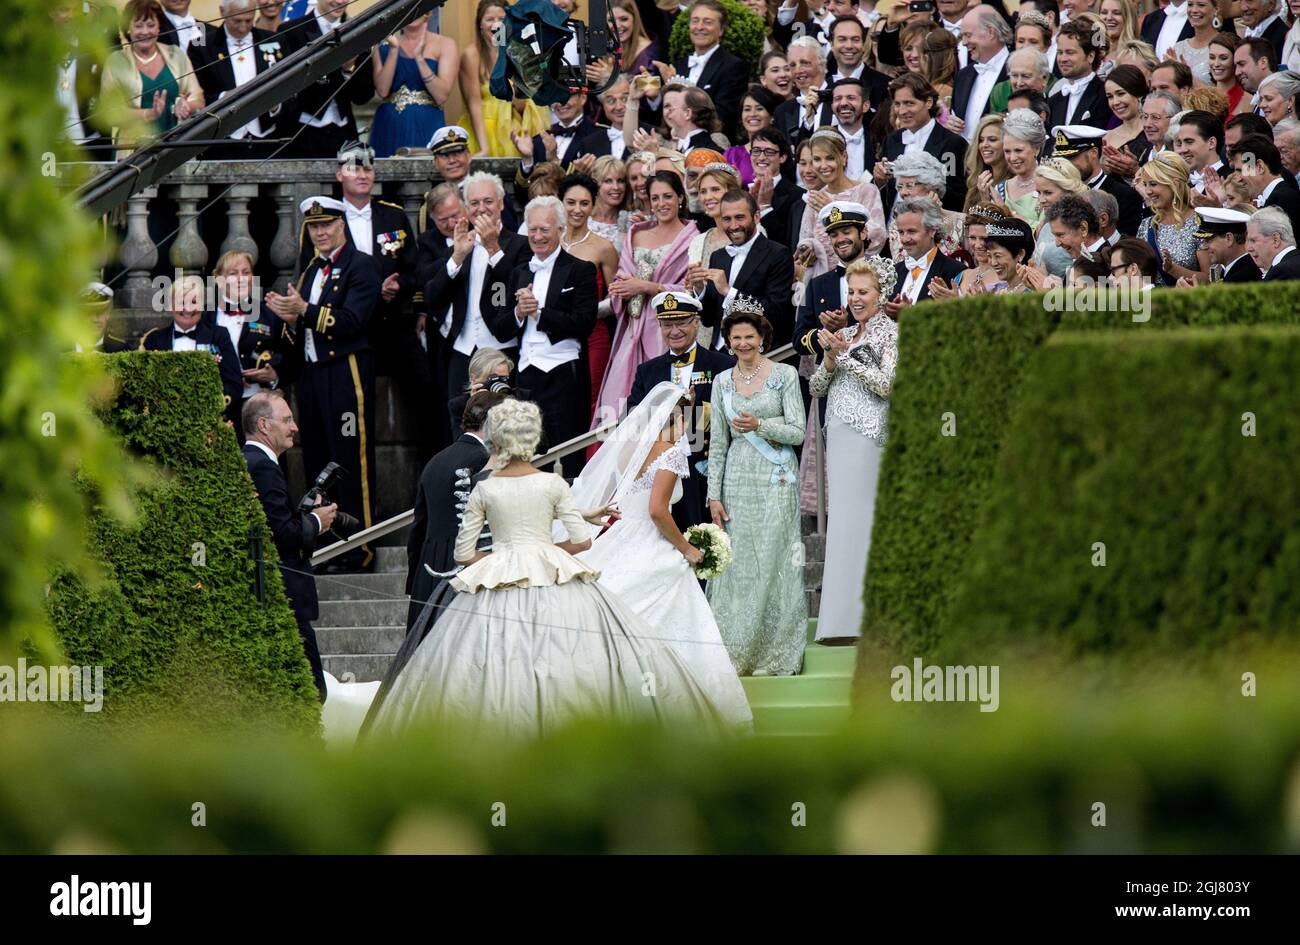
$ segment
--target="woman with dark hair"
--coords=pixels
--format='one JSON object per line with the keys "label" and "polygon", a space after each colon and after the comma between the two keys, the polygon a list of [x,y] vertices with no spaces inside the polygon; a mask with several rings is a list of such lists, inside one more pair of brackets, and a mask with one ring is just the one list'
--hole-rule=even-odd
{"label": "woman with dark hair", "polygon": [[1207,56],[1207,65],[1212,83],[1227,95],[1230,116],[1251,111],[1251,96],[1247,95],[1236,74],[1234,59],[1235,51],[1241,40],[1235,33],[1220,32],[1211,39]]}
{"label": "woman with dark hair", "polygon": [[789,62],[785,54],[779,51],[766,52],[761,58],[758,70],[758,81],[763,87],[784,101],[792,97],[793,87]]}
{"label": "woman with dark hair", "polygon": [[639,364],[663,353],[666,348],[655,318],[647,313],[649,300],[664,290],[683,290],[689,243],[699,233],[695,223],[688,219],[687,197],[682,180],[673,172],[659,171],[651,176],[648,188],[651,219],[632,225],[620,256],[615,278],[610,284],[611,308],[616,324],[608,366],[598,393],[594,414],[594,426],[620,417]]}
{"label": "woman with dark hair", "polygon": [[749,150],[752,137],[757,131],[772,127],[773,114],[782,100],[759,84],[751,84],[742,99],[740,125],[745,138],[745,143],[728,148],[724,154],[725,160],[738,170],[743,186],[748,187],[755,177]]}
{"label": "woman with dark hair", "polygon": [[1034,234],[1028,223],[1013,217],[985,227],[985,246],[989,266],[996,274],[998,280],[986,284],[986,291],[993,294],[1010,294],[1036,291],[1042,287],[1044,277],[1041,271],[1028,264],[1036,244]]}
{"label": "woman with dark hair", "polygon": [[598,316],[587,343],[591,388],[591,408],[594,413],[598,393],[608,364],[611,347],[613,314],[607,288],[616,276],[619,254],[612,243],[589,228],[589,222],[599,194],[599,186],[593,178],[583,174],[570,174],[560,182],[558,196],[563,204],[566,218],[565,232],[561,240],[561,247],[571,255],[592,263],[596,269],[597,282]]}
{"label": "woman with dark hair", "polygon": [[166,20],[163,10],[157,0],[128,0],[121,13],[119,24],[124,41],[121,47],[110,53],[105,61],[101,86],[101,100],[107,101],[106,94],[114,88],[122,87],[136,117],[152,124],[154,132],[168,131],[204,107],[204,96],[186,52],[180,46],[158,43],[158,37]]}
{"label": "woman with dark hair", "polygon": [[733,563],[722,575],[708,582],[707,595],[735,668],[740,675],[793,675],[801,668],[808,616],[804,595],[798,491],[798,465],[793,448],[804,441],[806,418],[797,370],[791,365],[775,363],[764,354],[773,347],[772,328],[758,303],[741,295],[728,306],[722,324],[723,337],[738,363],[713,381],[708,482],[709,508],[714,524],[726,529],[732,543]]}
{"label": "woman with dark hair", "polygon": [[1106,78],[1105,89],[1108,106],[1120,124],[1106,132],[1103,138],[1103,157],[1107,149],[1122,149],[1139,159],[1148,146],[1142,127],[1142,103],[1149,91],[1147,79],[1141,69],[1134,65],[1122,64],[1114,67]]}

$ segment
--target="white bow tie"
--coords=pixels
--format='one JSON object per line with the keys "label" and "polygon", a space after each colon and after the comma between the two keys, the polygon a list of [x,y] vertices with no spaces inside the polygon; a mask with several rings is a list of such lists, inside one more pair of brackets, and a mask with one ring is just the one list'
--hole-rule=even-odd
{"label": "white bow tie", "polygon": [[1267,27],[1272,24],[1268,21],[1273,18],[1270,15],[1266,20],[1255,27],[1250,27],[1246,29],[1245,36],[1252,38],[1258,38],[1262,37]]}
{"label": "white bow tie", "polygon": [[196,27],[196,18],[191,14],[185,14],[187,15],[177,17],[177,22],[179,27]]}
{"label": "white bow tie", "polygon": [[991,61],[987,63],[972,62],[976,72],[979,75],[985,75],[991,72],[995,72],[996,61]]}
{"label": "white bow tie", "polygon": [[[847,144],[861,144],[863,141],[863,131],[861,128],[858,132],[852,135],[843,135]],[[843,130],[841,128],[841,134],[843,134]],[[905,136],[908,132],[904,132]]]}
{"label": "white bow tie", "polygon": [[945,19],[941,19],[942,28],[956,36],[960,34],[960,23],[951,23]]}
{"label": "white bow tie", "polygon": [[359,218],[369,220],[372,214],[372,207],[368,204],[363,208],[357,208],[349,204],[346,209],[347,214],[349,218]]}
{"label": "white bow tie", "polygon": [[681,139],[675,139],[677,150],[678,150],[684,153],[689,150],[689,138],[683,138]]}
{"label": "white bow tie", "polygon": [[1057,92],[1065,95],[1070,96],[1085,89],[1090,82],[1092,77],[1088,76],[1083,78],[1072,80],[1062,80],[1057,87]]}
{"label": "white bow tie", "polygon": [[904,145],[912,144],[919,140],[920,132],[904,129],[902,133],[902,141]]}
{"label": "white bow tie", "polygon": [[541,261],[535,257],[529,260],[529,267],[532,272],[536,273],[542,270],[550,267],[552,260]]}
{"label": "white bow tie", "polygon": [[1254,201],[1257,207],[1264,208],[1266,199],[1263,193],[1262,193],[1256,197]]}
{"label": "white bow tie", "polygon": [[725,248],[726,252],[733,258],[747,252],[747,246],[737,246],[728,244]]}
{"label": "white bow tie", "polygon": [[607,130],[608,139],[612,142],[621,140],[623,133],[621,128],[610,127]]}
{"label": "white bow tie", "polygon": [[701,66],[707,61],[705,57],[692,55],[688,57],[688,68],[693,69],[697,66]]}
{"label": "white bow tie", "polygon": [[1187,14],[1187,2],[1180,5],[1169,3],[1164,10],[1166,18],[1173,17],[1185,17]]}
{"label": "white bow tie", "polygon": [[929,264],[928,253],[918,259],[914,259],[910,257],[905,257],[905,264],[909,270],[916,269],[925,269]]}
{"label": "white bow tie", "polygon": [[1189,177],[1189,183],[1193,188],[1198,190],[1202,188],[1204,181],[1203,172],[1197,171],[1192,171]]}

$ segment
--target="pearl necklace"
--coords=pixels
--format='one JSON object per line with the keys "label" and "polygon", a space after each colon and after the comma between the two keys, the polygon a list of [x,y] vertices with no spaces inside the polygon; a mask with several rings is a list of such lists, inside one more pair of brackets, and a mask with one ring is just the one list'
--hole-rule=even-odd
{"label": "pearl necklace", "polygon": [[132,53],[134,57],[140,65],[148,65],[157,59],[160,54],[160,49],[155,48],[154,54],[147,58],[141,58],[140,54],[132,47]]}

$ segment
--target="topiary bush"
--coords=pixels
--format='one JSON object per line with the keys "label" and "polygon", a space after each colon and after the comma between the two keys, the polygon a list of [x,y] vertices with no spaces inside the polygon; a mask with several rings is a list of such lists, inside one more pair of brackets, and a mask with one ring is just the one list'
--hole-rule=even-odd
{"label": "topiary bush", "polygon": [[137,352],[101,358],[117,385],[116,395],[100,408],[102,421],[130,451],[156,464],[154,477],[136,492],[137,521],[126,525],[98,512],[89,521],[91,555],[99,562],[103,578],[93,585],[64,570],[53,580],[46,606],[69,663],[104,666],[104,717],[130,719],[165,712],[175,725],[222,728],[235,724],[265,724],[314,733],[320,720],[317,696],[279,574],[268,530],[264,545],[266,606],[255,599],[249,532],[256,526],[265,530],[265,519],[232,430],[222,423],[222,393],[216,365],[208,355]]}
{"label": "topiary bush", "polygon": [[1300,375],[1300,330],[1269,326],[1153,332],[1058,333],[1043,346],[1028,371],[989,488],[989,514],[976,530],[943,627],[942,653],[963,657],[989,643],[1062,646],[1070,653],[1150,647],[1176,655],[1226,645],[1246,634],[1293,635],[1300,627],[1300,484],[1293,471],[1300,452],[1300,416],[1295,411],[1294,378]]}
{"label": "topiary bush", "polygon": [[[752,74],[755,70],[761,57],[767,29],[762,19],[746,6],[736,0],[719,0],[727,15],[728,22],[720,42],[722,48],[743,60]],[[669,62],[676,62],[688,57],[693,50],[689,35],[689,8],[677,16],[670,33],[669,48]]]}
{"label": "topiary bush", "polygon": [[1043,295],[987,296],[942,303],[926,303],[905,313],[900,324],[900,357],[892,395],[889,439],[881,472],[869,564],[865,580],[863,636],[916,655],[932,652],[947,621],[955,584],[967,565],[974,533],[991,511],[990,489],[995,467],[1028,366],[1043,342],[1059,328],[1086,331],[1112,329],[1146,333],[1191,325],[1300,324],[1300,285],[1274,283],[1202,287],[1193,292],[1155,290],[1149,320],[1136,322],[1128,311],[1049,311]]}

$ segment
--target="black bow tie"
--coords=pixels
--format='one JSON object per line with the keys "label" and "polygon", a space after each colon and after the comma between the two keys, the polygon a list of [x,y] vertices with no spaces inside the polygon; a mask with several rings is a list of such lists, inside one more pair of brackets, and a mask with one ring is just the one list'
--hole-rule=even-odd
{"label": "black bow tie", "polygon": [[174,328],[173,338],[190,337],[194,335],[196,329],[184,330]]}
{"label": "black bow tie", "polygon": [[552,125],[550,132],[553,136],[575,136],[581,122],[579,122],[571,126],[567,127],[558,123]]}

